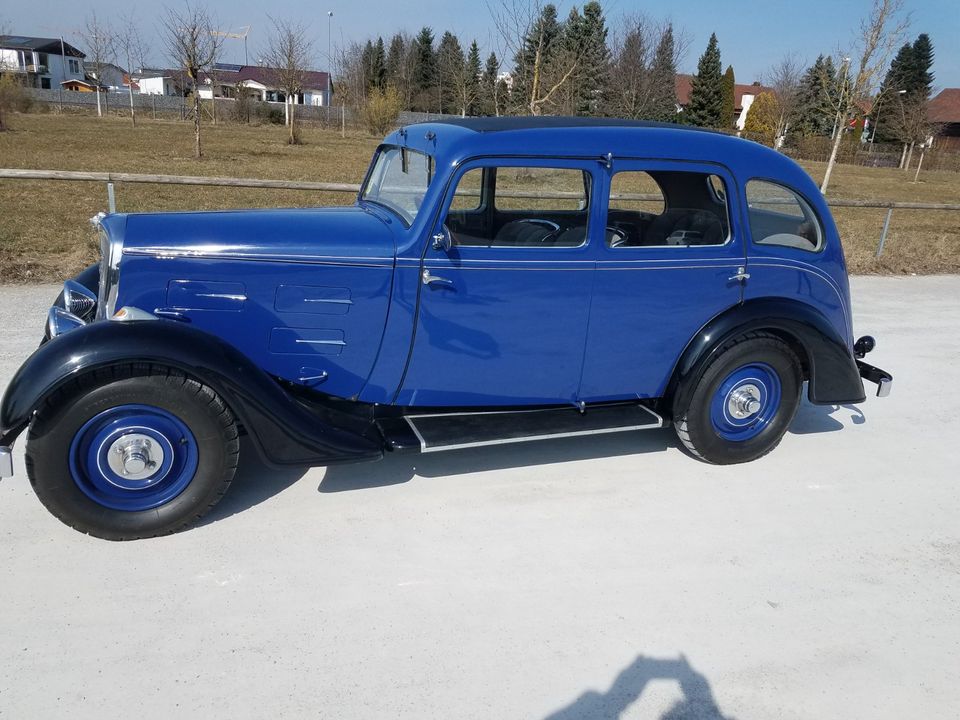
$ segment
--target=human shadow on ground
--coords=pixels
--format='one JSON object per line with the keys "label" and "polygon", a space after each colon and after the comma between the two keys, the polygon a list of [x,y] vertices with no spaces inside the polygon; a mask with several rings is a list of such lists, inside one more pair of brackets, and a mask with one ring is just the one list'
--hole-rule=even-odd
{"label": "human shadow on ground", "polygon": [[722,714],[715,700],[709,683],[705,676],[693,668],[682,654],[678,659],[660,659],[640,655],[620,673],[606,692],[589,690],[565,707],[546,716],[545,720],[617,720],[628,709],[639,701],[649,682],[657,680],[672,680],[677,682],[683,695],[670,709],[660,716],[660,720],[733,720]]}
{"label": "human shadow on ground", "polygon": [[241,459],[236,475],[227,493],[196,525],[201,526],[224,519],[253,507],[280,493],[303,477],[310,468],[301,466],[278,468],[269,467],[263,461],[253,443],[247,436],[241,439],[240,455]]}
{"label": "human shadow on ground", "polygon": [[415,476],[431,478],[523,467],[660,452],[677,447],[675,435],[671,430],[648,430],[510,444],[425,454],[386,454],[382,462],[329,466],[318,489],[323,494],[388,486],[408,482]]}
{"label": "human shadow on ground", "polygon": [[818,406],[811,403],[807,399],[803,398],[794,420],[789,429],[790,433],[799,435],[832,432],[842,430],[845,426],[846,420],[855,425],[866,424],[866,417],[860,408],[850,404]]}

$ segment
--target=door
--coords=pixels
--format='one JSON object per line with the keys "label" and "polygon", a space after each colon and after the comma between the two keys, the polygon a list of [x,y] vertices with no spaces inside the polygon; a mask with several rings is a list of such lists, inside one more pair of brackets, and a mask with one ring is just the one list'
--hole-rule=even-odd
{"label": "door", "polygon": [[675,364],[690,340],[710,319],[741,301],[745,255],[735,196],[736,186],[728,172],[720,165],[614,160],[604,190],[605,239],[596,244],[597,271],[587,339],[581,393],[583,401],[662,397]]}
{"label": "door", "polygon": [[509,159],[478,162],[465,166],[454,180],[434,232],[448,236],[449,247],[435,247],[431,240],[422,259],[417,323],[407,371],[396,403],[423,406],[505,406],[573,403],[577,401],[595,263],[589,241],[602,224],[591,201],[598,178],[598,163]]}

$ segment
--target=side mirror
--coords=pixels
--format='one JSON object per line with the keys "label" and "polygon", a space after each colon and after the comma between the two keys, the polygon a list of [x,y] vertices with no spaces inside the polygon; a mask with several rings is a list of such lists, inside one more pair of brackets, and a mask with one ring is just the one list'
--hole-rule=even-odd
{"label": "side mirror", "polygon": [[436,250],[442,250],[445,252],[449,252],[452,247],[452,236],[449,230],[445,225],[440,230],[432,236],[432,247]]}

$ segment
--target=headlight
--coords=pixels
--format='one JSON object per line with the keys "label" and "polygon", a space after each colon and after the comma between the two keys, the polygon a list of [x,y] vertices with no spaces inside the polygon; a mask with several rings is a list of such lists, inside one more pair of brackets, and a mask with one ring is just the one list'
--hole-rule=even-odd
{"label": "headlight", "polygon": [[111,238],[103,226],[99,226],[101,256],[98,301],[96,319],[108,319],[113,314],[117,300],[119,267],[122,250],[122,240]]}

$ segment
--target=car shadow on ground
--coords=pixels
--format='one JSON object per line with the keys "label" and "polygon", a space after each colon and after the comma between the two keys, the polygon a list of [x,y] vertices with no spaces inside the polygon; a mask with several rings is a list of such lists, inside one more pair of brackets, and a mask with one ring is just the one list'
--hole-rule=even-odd
{"label": "car shadow on ground", "polygon": [[671,429],[620,432],[609,434],[510,444],[425,454],[386,454],[382,462],[329,466],[317,491],[324,493],[331,493],[387,486],[408,482],[416,476],[432,478],[524,467],[659,452],[679,446]]}
{"label": "car shadow on ground", "polygon": [[236,475],[228,491],[220,502],[195,525],[202,526],[224,519],[253,507],[278,494],[301,479],[310,468],[301,466],[285,468],[270,467],[263,462],[249,437],[243,437],[241,441],[240,455],[241,459]]}
{"label": "car shadow on ground", "polygon": [[861,425],[866,423],[866,417],[859,407],[847,404],[818,406],[811,403],[807,399],[803,398],[794,420],[789,429],[790,433],[799,435],[832,432],[841,430],[848,424]]}
{"label": "car shadow on ground", "polygon": [[731,720],[722,714],[715,700],[709,683],[705,676],[693,668],[683,654],[678,659],[660,659],[640,655],[618,675],[606,692],[588,690],[567,706],[546,716],[545,720],[616,720],[640,699],[650,681],[673,681],[678,684],[683,697],[660,716],[660,720]]}

